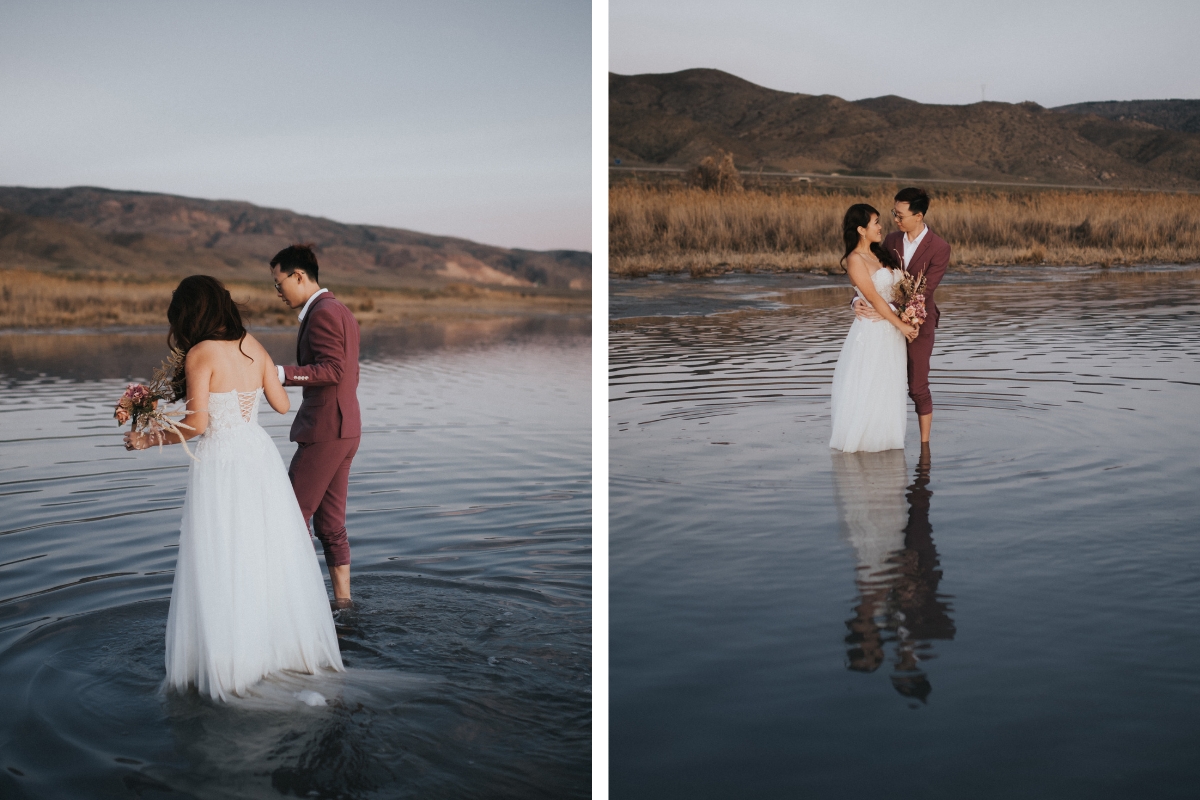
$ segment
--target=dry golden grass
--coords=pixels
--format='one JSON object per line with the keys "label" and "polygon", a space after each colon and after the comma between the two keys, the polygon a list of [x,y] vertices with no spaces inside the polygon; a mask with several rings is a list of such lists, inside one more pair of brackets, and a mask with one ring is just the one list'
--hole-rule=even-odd
{"label": "dry golden grass", "polygon": [[[673,185],[651,185],[629,182],[610,187],[610,274],[629,277],[652,273],[690,271],[695,276],[732,270],[787,271],[840,271],[841,221],[847,207],[864,201],[883,211],[885,231],[892,229],[889,212],[897,186],[881,186],[859,193],[849,190],[748,191],[737,194],[721,194]],[[936,192],[928,217],[929,226],[952,245],[952,266],[1030,264],[1063,265],[1185,263],[1200,262],[1200,196],[1168,193],[1060,191],[985,191]]]}
{"label": "dry golden grass", "polygon": [[[108,280],[92,277],[61,277],[33,271],[0,269],[0,329],[57,329],[123,327],[166,327],[166,310],[177,280]],[[331,287],[363,324],[387,324],[422,318],[488,316],[499,314],[557,313],[572,314],[587,313],[591,305],[586,298],[537,295],[524,296],[517,292],[485,289],[467,285],[453,284],[440,290],[387,290]],[[227,284],[235,300],[243,305],[244,321],[253,326],[296,326],[295,312],[283,305],[269,285]]]}

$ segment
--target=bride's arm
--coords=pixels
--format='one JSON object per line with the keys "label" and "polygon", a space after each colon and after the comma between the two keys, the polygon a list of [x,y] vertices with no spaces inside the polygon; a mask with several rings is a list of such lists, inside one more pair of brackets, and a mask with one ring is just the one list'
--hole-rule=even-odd
{"label": "bride's arm", "polygon": [[192,412],[182,419],[183,424],[190,426],[192,430],[181,428],[182,440],[179,434],[169,431],[153,432],[127,432],[124,437],[126,449],[141,450],[154,446],[175,444],[198,437],[206,430],[209,419],[208,409],[210,380],[212,375],[212,363],[207,357],[207,349],[202,342],[189,351],[185,364],[185,373],[189,396],[186,403],[187,410]]}
{"label": "bride's arm", "polygon": [[859,291],[880,317],[887,321],[899,330],[907,338],[911,338],[917,333],[918,329],[903,322],[879,293],[875,287],[864,259],[856,253],[851,253],[847,261],[847,273],[853,284]]}
{"label": "bride's arm", "polygon": [[290,409],[290,399],[286,391],[283,387],[278,376],[279,371],[263,347],[264,362],[263,383],[264,395],[273,409],[280,414],[286,414]]}

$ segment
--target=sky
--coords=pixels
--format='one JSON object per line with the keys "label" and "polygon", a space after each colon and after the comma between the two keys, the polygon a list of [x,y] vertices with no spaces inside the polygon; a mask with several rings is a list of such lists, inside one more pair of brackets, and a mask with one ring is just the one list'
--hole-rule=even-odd
{"label": "sky", "polygon": [[621,74],[660,73],[700,67],[719,69],[768,88],[808,94],[831,94],[850,100],[894,94],[924,103],[965,104],[985,99],[1008,102],[1033,101],[1048,107],[1088,101],[1179,98],[1200,99],[1200,3],[1193,0],[998,0],[813,2],[806,0],[610,0],[610,71]]}
{"label": "sky", "polygon": [[591,250],[591,5],[580,0],[272,2],[89,2],[0,0],[0,184],[39,187],[96,186],[250,202],[353,223],[386,225],[507,247]]}

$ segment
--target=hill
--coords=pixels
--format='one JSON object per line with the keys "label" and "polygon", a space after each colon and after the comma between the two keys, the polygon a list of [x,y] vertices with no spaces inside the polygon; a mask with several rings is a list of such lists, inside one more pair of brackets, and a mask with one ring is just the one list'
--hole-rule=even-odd
{"label": "hill", "polygon": [[1170,189],[1200,189],[1200,133],[1168,129],[1137,120],[1112,119],[1093,113],[1061,113],[1030,103],[981,102],[963,106],[923,104],[892,95],[850,102],[832,95],[808,95],[768,89],[715,69],[694,69],[668,74],[610,75],[610,155],[630,164],[690,166],[719,148],[732,152],[740,168],[922,179],[948,179]]}
{"label": "hill", "polygon": [[436,236],[382,226],[354,225],[236,201],[198,199],[161,194],[83,187],[44,189],[0,186],[0,268],[126,278],[177,277],[195,273],[207,273],[227,281],[261,281],[271,257],[288,244],[308,241],[316,245],[324,279],[342,285],[388,288],[439,288],[455,282],[485,286],[582,290],[590,288],[591,253],[576,251],[535,251],[495,247],[457,238]]}
{"label": "hill", "polygon": [[1055,107],[1055,111],[1079,114],[1091,114],[1112,120],[1138,122],[1149,124],[1158,128],[1196,134],[1200,134],[1200,100],[1169,99],[1164,100],[1114,101],[1088,102]]}

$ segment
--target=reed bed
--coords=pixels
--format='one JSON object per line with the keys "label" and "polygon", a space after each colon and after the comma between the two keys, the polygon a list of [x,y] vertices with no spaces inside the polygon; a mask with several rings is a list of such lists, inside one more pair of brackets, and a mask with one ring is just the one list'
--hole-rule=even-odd
{"label": "reed bed", "polygon": [[[0,328],[53,329],[120,327],[165,327],[167,306],[178,281],[130,281],[48,275],[40,272],[4,269],[0,274]],[[286,310],[271,289],[248,286],[230,286],[231,293],[244,307],[248,321],[259,324],[286,324]]]}
{"label": "reed bed", "polygon": [[[842,253],[840,227],[846,208],[864,201],[883,211],[885,231],[893,229],[889,212],[897,186],[878,186],[868,191],[804,189],[778,192],[758,190],[721,194],[688,187],[631,183],[615,184],[610,190],[610,274],[625,277],[686,271],[698,276],[732,270],[837,272]],[[1200,195],[1167,193],[1063,191],[933,191],[928,225],[952,245],[951,268],[984,265],[1042,264],[1051,265],[1098,265],[1200,262]]]}
{"label": "reed bed", "polygon": [[[90,329],[116,327],[166,327],[166,309],[178,280],[155,280],[137,281],[78,276],[61,276],[18,269],[0,269],[0,329]],[[488,316],[500,314],[553,313],[574,314],[587,313],[591,304],[585,297],[531,296],[462,284],[453,284],[436,290],[412,290],[332,287],[363,324],[388,324],[422,318]],[[270,285],[228,284],[232,297],[242,305],[244,321],[253,326],[296,326],[296,312],[284,306]]]}

